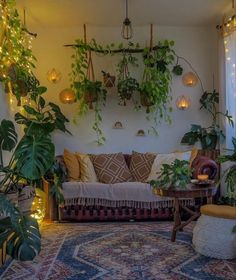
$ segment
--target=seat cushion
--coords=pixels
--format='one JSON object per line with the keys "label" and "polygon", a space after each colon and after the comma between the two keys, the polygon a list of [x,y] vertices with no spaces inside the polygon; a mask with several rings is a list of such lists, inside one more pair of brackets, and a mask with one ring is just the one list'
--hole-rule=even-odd
{"label": "seat cushion", "polygon": [[136,182],[146,182],[149,175],[151,171],[151,168],[156,157],[156,154],[150,153],[141,153],[135,152],[133,151],[131,158],[130,166],[130,170]]}
{"label": "seat cushion", "polygon": [[236,207],[224,205],[218,205],[208,204],[210,205],[206,205],[202,206],[200,210],[202,214],[215,217],[229,219],[236,219]]}
{"label": "seat cushion", "polygon": [[125,182],[129,182],[133,181],[133,178],[131,173],[127,165],[124,157],[122,153],[117,153],[115,154],[105,154],[91,155],[90,157],[92,161],[95,171],[100,182],[108,184],[111,184]]}

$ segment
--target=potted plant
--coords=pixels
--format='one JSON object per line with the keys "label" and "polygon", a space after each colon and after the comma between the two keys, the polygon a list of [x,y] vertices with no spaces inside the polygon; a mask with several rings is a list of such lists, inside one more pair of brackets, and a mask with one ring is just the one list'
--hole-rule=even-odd
{"label": "potted plant", "polygon": [[83,81],[79,82],[74,82],[74,87],[76,90],[77,95],[77,99],[80,100],[82,99],[89,107],[89,109],[93,109],[93,103],[98,102],[102,100],[104,103],[106,100],[106,95],[107,91],[103,88],[102,83],[99,81],[92,81],[86,78]]}
{"label": "potted plant", "polygon": [[227,187],[226,196],[221,198],[221,203],[229,205],[234,206],[236,207],[236,138],[232,138],[233,149],[228,149],[226,150],[233,153],[225,155],[224,155],[217,157],[217,161],[222,164],[227,162],[231,165],[226,169],[221,177],[220,182],[225,182]]}
{"label": "potted plant", "polygon": [[[172,121],[168,113],[172,111],[170,104],[171,99],[170,92],[170,83],[172,79],[171,70],[170,72],[169,66],[173,63],[175,56],[172,46],[173,46],[175,42],[166,40],[157,44],[158,48],[156,49],[145,48],[143,52],[144,72],[142,81],[139,88],[140,94],[140,101],[141,105],[146,107],[146,113],[148,114],[152,113],[154,115],[152,117],[154,121],[156,126],[161,119],[165,119],[169,124]],[[153,127],[155,135],[157,133],[156,129],[157,128]]]}
{"label": "potted plant", "polygon": [[130,76],[129,67],[131,66],[136,67],[138,66],[137,62],[137,58],[135,57],[130,53],[123,53],[122,58],[119,62],[117,66],[118,76],[118,82],[117,86],[118,90],[118,95],[121,102],[120,104],[126,106],[126,101],[131,99],[133,95],[134,92],[138,90],[139,85],[136,79]]}
{"label": "potted plant", "polygon": [[43,87],[37,87],[34,91],[30,92],[30,98],[32,105],[24,105],[23,108],[27,116],[21,113],[16,113],[15,120],[18,124],[24,124],[24,134],[18,144],[16,142],[16,135],[13,123],[4,119],[1,123],[0,135],[1,147],[8,150],[12,150],[16,144],[16,146],[9,163],[5,167],[2,160],[0,170],[1,174],[0,187],[0,248],[6,247],[7,254],[16,259],[23,260],[31,260],[39,253],[41,245],[39,228],[36,220],[28,214],[22,214],[16,205],[10,201],[7,195],[14,185],[17,191],[20,187],[19,183],[23,180],[28,184],[35,187],[36,182],[43,177],[53,164],[55,156],[55,148],[51,138],[51,134],[54,130],[58,129],[64,132],[68,132],[64,124],[68,121],[62,113],[59,107],[55,104],[50,102],[47,104],[45,100],[42,96],[47,89]]}
{"label": "potted plant", "polygon": [[200,99],[201,106],[199,110],[204,109],[211,115],[212,119],[211,125],[206,128],[196,124],[192,124],[189,132],[185,133],[181,141],[181,144],[193,145],[197,142],[200,141],[203,150],[214,150],[219,140],[224,140],[225,136],[218,123],[218,116],[221,115],[226,118],[231,126],[235,126],[234,125],[232,117],[229,114],[227,110],[226,113],[219,112],[217,108],[219,103],[219,93],[214,90],[213,92],[204,92]]}
{"label": "potted plant", "polygon": [[162,188],[166,189],[171,188],[180,188],[185,189],[186,187],[190,182],[192,174],[192,171],[189,165],[188,161],[176,159],[175,161],[170,164],[163,164],[159,175],[158,176],[157,180],[152,180],[150,183],[153,188]]}

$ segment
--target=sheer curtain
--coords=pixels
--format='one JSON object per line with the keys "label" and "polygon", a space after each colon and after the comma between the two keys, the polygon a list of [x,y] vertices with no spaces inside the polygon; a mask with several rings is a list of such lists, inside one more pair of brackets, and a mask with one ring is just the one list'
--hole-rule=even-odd
{"label": "sheer curtain", "polygon": [[231,148],[232,146],[232,137],[236,137],[236,30],[233,30],[231,33],[224,37],[225,60],[225,93],[226,91],[225,98],[225,104],[226,110],[228,110],[230,115],[232,115],[234,120],[234,128],[230,127],[228,123],[225,124],[226,140],[226,148]]}

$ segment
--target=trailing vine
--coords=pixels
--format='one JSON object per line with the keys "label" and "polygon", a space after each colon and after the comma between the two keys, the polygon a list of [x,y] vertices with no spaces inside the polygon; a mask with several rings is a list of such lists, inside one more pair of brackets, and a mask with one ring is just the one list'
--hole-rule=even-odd
{"label": "trailing vine", "polygon": [[[81,40],[76,40],[74,45],[65,45],[71,47],[75,50],[72,56],[72,70],[70,74],[71,85],[77,94],[77,100],[79,104],[78,115],[86,114],[91,106],[87,105],[84,95],[89,80],[87,77],[89,69],[89,59],[88,54],[94,53],[101,56],[121,54],[122,58],[117,65],[118,84],[117,85],[118,95],[121,105],[126,105],[126,101],[133,97],[133,92],[140,91],[140,104],[147,107],[146,111],[148,120],[154,121],[149,132],[158,135],[157,128],[158,124],[163,120],[171,125],[171,119],[170,114],[172,110],[171,106],[170,85],[173,73],[179,75],[182,67],[178,64],[171,70],[169,66],[173,64],[177,56],[172,48],[174,45],[174,41],[160,41],[155,47],[141,49],[138,44],[130,42],[127,47],[120,43],[116,48],[115,44],[111,44],[104,47],[100,45],[93,39],[88,43]],[[106,92],[100,83],[99,96],[95,101],[95,120],[92,129],[96,132],[98,145],[105,143],[105,138],[100,127],[102,123],[101,106],[105,104],[106,96]],[[143,57],[144,69],[143,81],[139,84],[137,80],[132,77],[128,67],[138,67],[137,58],[132,54],[141,53]],[[136,104],[135,109],[142,107]]]}
{"label": "trailing vine", "polygon": [[16,97],[19,105],[20,103],[21,96],[25,96],[32,88],[36,86],[36,82],[33,76],[31,68],[35,68],[34,62],[37,59],[33,56],[31,48],[32,48],[31,44],[33,37],[27,30],[23,24],[20,19],[17,11],[15,8],[16,1],[14,0],[9,1],[1,0],[0,3],[0,60],[0,80],[5,86],[5,90],[13,93]]}

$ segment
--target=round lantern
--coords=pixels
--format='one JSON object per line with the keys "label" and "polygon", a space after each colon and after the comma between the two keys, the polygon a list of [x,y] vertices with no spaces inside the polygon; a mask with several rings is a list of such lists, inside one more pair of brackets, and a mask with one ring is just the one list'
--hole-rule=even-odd
{"label": "round lantern", "polygon": [[176,103],[177,108],[181,110],[185,110],[189,108],[191,104],[191,103],[190,99],[184,96],[179,96],[181,97],[177,98]]}
{"label": "round lantern", "polygon": [[63,90],[62,90],[59,95],[59,98],[62,103],[66,104],[70,104],[75,102],[76,98],[75,92],[71,89],[67,88]]}
{"label": "round lantern", "polygon": [[198,82],[198,77],[193,72],[189,72],[185,74],[184,74],[182,78],[183,83],[185,86],[192,87],[196,86],[196,85]]}

